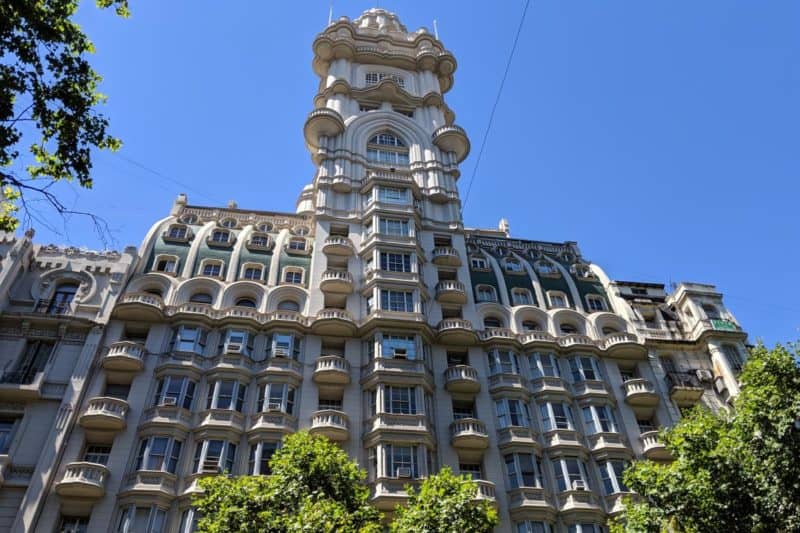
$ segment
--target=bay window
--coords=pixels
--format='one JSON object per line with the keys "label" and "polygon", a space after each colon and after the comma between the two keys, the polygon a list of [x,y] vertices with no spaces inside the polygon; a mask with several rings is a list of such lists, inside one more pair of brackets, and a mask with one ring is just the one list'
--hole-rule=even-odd
{"label": "bay window", "polygon": [[222,473],[220,472],[232,473],[234,469],[237,445],[224,440],[204,440],[197,443],[195,453],[192,472],[197,473]]}
{"label": "bay window", "polygon": [[560,430],[575,430],[575,425],[571,407],[565,403],[558,403],[548,402],[539,404],[539,409],[543,425],[543,431]]}
{"label": "bay window", "polygon": [[411,254],[386,252],[380,252],[379,256],[380,262],[380,269],[385,271],[409,273],[411,272]]}
{"label": "bay window", "polygon": [[222,340],[222,350],[226,353],[240,353],[248,356],[251,354],[254,340],[254,335],[245,330],[237,329],[227,329]]}
{"label": "bay window", "polygon": [[173,339],[173,344],[172,349],[175,351],[196,353],[202,355],[206,346],[207,338],[207,330],[198,326],[191,326],[183,325],[177,327]]}
{"label": "bay window", "polygon": [[271,474],[271,470],[269,466],[269,462],[274,454],[281,446],[281,441],[261,441],[251,445],[248,466],[248,471],[250,475],[267,475]]}
{"label": "bay window", "polygon": [[401,335],[383,334],[381,340],[381,356],[387,358],[404,358],[412,360],[416,359],[417,351],[415,336]]}
{"label": "bay window", "polygon": [[574,383],[578,383],[584,381],[601,380],[602,376],[599,365],[596,359],[590,356],[576,356],[569,359],[570,369]]}
{"label": "bay window", "polygon": [[409,221],[404,219],[393,219],[381,217],[379,220],[379,233],[384,235],[406,237],[410,236],[410,230]]}
{"label": "bay window", "polygon": [[166,436],[152,436],[141,439],[135,470],[163,471],[175,474],[179,459],[182,445],[182,441]]}
{"label": "bay window", "polygon": [[517,354],[512,351],[495,349],[488,352],[489,369],[491,375],[502,374],[519,374],[519,364]]}
{"label": "bay window", "polygon": [[620,492],[627,492],[628,490],[623,480],[623,473],[627,467],[626,462],[621,460],[608,460],[597,463],[600,472],[600,476],[605,494],[609,495]]}
{"label": "bay window", "polygon": [[512,453],[504,456],[504,461],[509,482],[509,487],[513,489],[521,487],[529,487],[542,488],[541,466],[539,458],[529,453]]}
{"label": "bay window", "polygon": [[560,371],[557,357],[552,353],[545,353],[536,352],[529,354],[529,362],[531,370],[531,379],[537,379],[543,377],[560,377]]}
{"label": "bay window", "polygon": [[166,532],[166,520],[167,510],[154,506],[140,506],[130,505],[122,508],[120,514],[120,518],[117,524],[116,533],[161,533]]}
{"label": "bay window", "polygon": [[388,386],[383,389],[384,407],[384,412],[394,414],[418,414],[417,408],[416,387],[404,387]]}
{"label": "bay window", "polygon": [[389,203],[404,204],[408,203],[408,189],[395,187],[383,186],[378,188],[378,197],[379,201]]}
{"label": "bay window", "polygon": [[388,444],[383,446],[384,456],[384,463],[388,477],[407,478],[419,478],[418,446],[414,445],[400,445]]}
{"label": "bay window", "polygon": [[589,435],[602,432],[610,432],[614,433],[618,432],[618,428],[616,422],[612,409],[606,405],[590,405],[582,408],[584,423]]}
{"label": "bay window", "polygon": [[563,457],[559,459],[553,460],[552,465],[555,472],[556,482],[559,491],[583,489],[588,490],[588,478],[583,461],[576,457]]}
{"label": "bay window", "polygon": [[592,523],[581,523],[577,524],[570,524],[568,527],[568,533],[603,533],[603,527],[600,525]]}
{"label": "bay window", "polygon": [[259,388],[258,406],[262,412],[277,411],[292,415],[295,401],[295,388],[289,384],[283,383],[267,383]]}
{"label": "bay window", "polygon": [[213,409],[234,410],[242,413],[246,394],[247,386],[235,380],[226,380],[221,380],[211,381],[209,385],[206,409]]}
{"label": "bay window", "polygon": [[519,399],[504,399],[495,400],[496,413],[498,418],[498,424],[500,428],[513,427],[511,426],[522,427],[530,427],[530,411],[527,403]]}
{"label": "bay window", "polygon": [[196,383],[185,376],[166,376],[158,380],[153,406],[165,406],[172,405],[191,410],[196,384]]}
{"label": "bay window", "polygon": [[266,353],[267,357],[280,357],[291,358],[297,360],[300,358],[301,348],[301,337],[291,333],[273,333],[268,337],[267,341]]}
{"label": "bay window", "polygon": [[552,533],[552,526],[546,522],[534,521],[515,522],[515,533]]}
{"label": "bay window", "polygon": [[398,312],[414,312],[414,300],[412,291],[389,290],[383,289],[380,292],[380,299],[381,309],[384,310]]}

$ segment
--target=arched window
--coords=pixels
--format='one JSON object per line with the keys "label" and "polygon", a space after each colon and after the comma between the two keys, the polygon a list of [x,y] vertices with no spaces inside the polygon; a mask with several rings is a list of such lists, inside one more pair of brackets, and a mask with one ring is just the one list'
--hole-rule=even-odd
{"label": "arched window", "polygon": [[64,314],[68,312],[71,304],[78,290],[79,286],[77,283],[71,282],[66,282],[57,286],[47,310],[47,314]]}
{"label": "arched window", "polygon": [[372,137],[369,141],[367,147],[367,157],[368,161],[389,165],[398,165],[407,166],[409,163],[409,150],[405,143],[397,136],[393,133],[389,132],[382,132]]}
{"label": "arched window", "polygon": [[227,218],[220,221],[219,224],[222,227],[230,229],[234,228],[237,226],[237,222],[235,219],[231,218]]}
{"label": "arched window", "polygon": [[202,293],[196,293],[191,296],[190,302],[196,303],[207,304],[211,304],[213,300],[211,294],[200,292]]}
{"label": "arched window", "polygon": [[488,316],[483,319],[484,328],[499,328],[503,327],[503,322],[499,318],[492,316]]}
{"label": "arched window", "polygon": [[300,308],[299,304],[292,300],[283,300],[278,304],[277,308],[278,310],[289,311],[299,312]]}
{"label": "arched window", "polygon": [[603,335],[608,335],[621,332],[616,327],[606,326],[602,328],[602,331]]}
{"label": "arched window", "polygon": [[575,325],[568,323],[563,323],[560,325],[560,329],[561,333],[566,334],[576,334],[578,333],[578,329]]}
{"label": "arched window", "polygon": [[256,307],[256,303],[253,299],[249,298],[241,298],[237,300],[236,299],[235,306],[240,307],[254,308]]}
{"label": "arched window", "polygon": [[143,292],[161,297],[163,297],[163,293],[161,289],[157,288],[147,288],[143,290]]}

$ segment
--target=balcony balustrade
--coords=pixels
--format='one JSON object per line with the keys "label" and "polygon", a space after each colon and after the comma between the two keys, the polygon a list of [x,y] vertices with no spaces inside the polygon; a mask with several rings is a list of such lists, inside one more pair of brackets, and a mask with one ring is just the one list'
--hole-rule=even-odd
{"label": "balcony balustrade", "polygon": [[480,391],[480,383],[478,373],[476,369],[468,365],[457,365],[448,367],[445,371],[445,387],[450,392],[474,394]]}

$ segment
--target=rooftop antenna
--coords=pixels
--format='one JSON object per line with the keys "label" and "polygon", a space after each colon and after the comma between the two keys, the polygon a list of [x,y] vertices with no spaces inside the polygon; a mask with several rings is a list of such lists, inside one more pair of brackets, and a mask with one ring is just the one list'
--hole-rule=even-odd
{"label": "rooftop antenna", "polygon": [[433,23],[435,37],[438,41],[439,40],[438,29],[437,20],[435,19],[434,18]]}
{"label": "rooftop antenna", "polygon": [[331,25],[332,23],[333,11],[333,2],[331,2],[330,5],[329,12],[328,25]]}

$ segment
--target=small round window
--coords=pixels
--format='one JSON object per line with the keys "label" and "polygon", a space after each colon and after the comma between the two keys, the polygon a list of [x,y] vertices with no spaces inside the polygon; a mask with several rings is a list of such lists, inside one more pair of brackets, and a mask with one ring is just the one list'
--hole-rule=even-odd
{"label": "small round window", "polygon": [[305,226],[298,226],[293,229],[293,233],[296,235],[301,236],[305,236],[309,234],[309,228]]}
{"label": "small round window", "polygon": [[227,218],[220,221],[219,224],[222,227],[230,229],[234,228],[238,225],[237,224],[236,220],[232,218]]}
{"label": "small round window", "polygon": [[258,231],[263,232],[265,233],[270,232],[273,230],[273,226],[271,223],[265,222],[264,223],[260,223],[257,227]]}
{"label": "small round window", "polygon": [[193,224],[197,223],[198,219],[197,215],[193,214],[186,214],[182,216],[181,215],[180,220],[181,222],[187,224]]}

